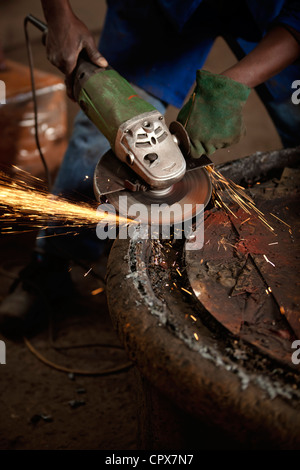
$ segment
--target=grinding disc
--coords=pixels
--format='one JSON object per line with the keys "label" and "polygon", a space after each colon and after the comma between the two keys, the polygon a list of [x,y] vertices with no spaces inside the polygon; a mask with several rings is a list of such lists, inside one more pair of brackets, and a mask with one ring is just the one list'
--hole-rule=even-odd
{"label": "grinding disc", "polygon": [[147,212],[139,213],[139,218],[142,223],[161,224],[164,222],[162,214],[156,210],[154,205],[158,205],[167,204],[166,215],[171,225],[192,219],[194,217],[203,210],[202,204],[206,206],[210,199],[212,188],[211,181],[206,168],[199,168],[192,171],[186,172],[182,179],[166,190],[158,191],[138,191],[134,192],[126,190],[115,192],[107,195],[108,202],[113,205],[119,214],[131,218],[137,217],[128,215],[128,208],[136,204],[141,204],[147,208]]}

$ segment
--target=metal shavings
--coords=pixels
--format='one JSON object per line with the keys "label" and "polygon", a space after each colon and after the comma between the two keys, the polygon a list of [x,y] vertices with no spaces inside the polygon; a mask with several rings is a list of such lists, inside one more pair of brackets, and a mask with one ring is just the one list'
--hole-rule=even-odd
{"label": "metal shavings", "polygon": [[274,267],[275,267],[275,264],[270,261],[265,254],[263,256],[266,261]]}

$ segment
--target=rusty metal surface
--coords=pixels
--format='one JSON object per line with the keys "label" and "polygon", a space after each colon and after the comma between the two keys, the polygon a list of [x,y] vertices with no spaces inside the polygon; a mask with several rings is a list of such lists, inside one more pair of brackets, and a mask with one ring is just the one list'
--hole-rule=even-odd
{"label": "rusty metal surface", "polygon": [[[300,411],[299,407],[300,374],[283,368],[240,340],[227,333],[197,301],[194,297],[181,289],[190,290],[182,263],[182,249],[176,245],[148,240],[140,240],[138,235],[132,240],[116,240],[110,253],[107,275],[107,292],[110,315],[131,360],[135,363],[140,371],[156,388],[181,409],[210,426],[215,426],[241,442],[248,448],[300,448]],[[176,273],[179,266],[182,274]]]}
{"label": "rusty metal surface", "polygon": [[299,279],[300,242],[299,238],[300,228],[299,209],[300,179],[298,170],[284,172],[280,182],[273,182],[257,186],[250,191],[258,207],[266,216],[270,224],[274,229],[274,234],[254,216],[250,217],[241,210],[235,212],[237,219],[221,210],[207,211],[205,225],[205,241],[202,250],[186,252],[187,272],[194,293],[205,308],[223,325],[232,333],[258,347],[270,356],[284,362],[290,367],[296,367],[291,360],[291,344],[296,338],[300,338],[300,298]]}
{"label": "rusty metal surface", "polygon": [[[202,305],[192,291],[187,274],[190,267],[182,244],[174,241],[144,240],[139,238],[138,229],[131,240],[116,240],[110,254],[107,273],[107,296],[111,317],[130,358],[136,365],[143,376],[169,400],[199,421],[199,427],[206,423],[225,432],[227,436],[233,436],[248,449],[300,449],[300,372],[283,360],[267,354],[270,346],[280,351],[287,334],[295,335],[283,314],[278,315],[279,292],[276,297],[265,292],[265,281],[257,266],[263,252],[252,249],[258,244],[251,225],[242,224],[239,230],[249,234],[246,244],[239,236],[238,250],[229,245],[224,250],[224,240],[234,246],[239,233],[225,213],[209,211],[208,219],[217,223],[211,228],[224,236],[223,241],[210,252],[212,259],[207,266],[218,278],[218,288],[231,292],[235,302],[244,308],[244,320],[242,328],[247,327],[251,334],[247,320],[251,310],[245,309],[245,297],[251,298],[249,305],[254,306],[261,302],[261,312],[265,311],[270,316],[266,324],[262,320],[260,325],[268,340],[270,323],[275,321],[272,345],[261,342],[260,348],[241,337],[240,316],[232,313],[231,324],[236,327],[233,334]],[[221,254],[225,271],[216,269],[213,258]],[[278,240],[267,231],[268,243]],[[202,257],[197,263],[204,268],[205,262]],[[239,214],[241,223],[246,216]],[[272,206],[273,213],[278,207]],[[269,260],[274,260],[269,252]],[[260,191],[264,191],[261,184]]]}
{"label": "rusty metal surface", "polygon": [[251,183],[265,179],[270,179],[271,175],[287,167],[295,167],[299,165],[300,151],[300,147],[276,150],[269,152],[256,152],[255,154],[220,165],[216,168],[226,177],[237,183]]}

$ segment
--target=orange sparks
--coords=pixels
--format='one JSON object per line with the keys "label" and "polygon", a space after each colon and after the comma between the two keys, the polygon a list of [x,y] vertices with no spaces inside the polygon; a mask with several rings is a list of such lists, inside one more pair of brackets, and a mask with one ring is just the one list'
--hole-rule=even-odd
{"label": "orange sparks", "polygon": [[[129,219],[111,214],[97,211],[98,206],[96,202],[74,202],[66,198],[50,194],[45,188],[43,182],[37,178],[25,172],[21,177],[17,177],[13,180],[7,175],[0,171],[0,206],[6,211],[1,215],[2,221],[2,225],[14,223],[21,225],[31,226],[33,231],[35,229],[47,228],[54,222],[60,223],[64,227],[83,227],[96,226],[99,222],[106,224],[112,223],[127,224],[134,221]],[[12,233],[12,227],[2,226],[6,233]],[[50,228],[56,228],[52,224]],[[39,187],[36,186],[38,181]]]}
{"label": "orange sparks", "polygon": [[290,228],[291,228],[291,226],[278,217],[272,213],[269,214],[285,225]]}
{"label": "orange sparks", "polygon": [[182,290],[190,295],[192,295],[192,293],[186,289],[182,287],[181,286],[181,290]]}
{"label": "orange sparks", "polygon": [[240,225],[242,225],[251,219],[249,218],[251,217],[247,218],[246,220],[242,221]]}
{"label": "orange sparks", "polygon": [[99,294],[103,292],[104,290],[105,289],[101,287],[99,288],[98,288],[92,291],[91,294],[92,295],[94,296]]}
{"label": "orange sparks", "polygon": [[[225,178],[220,172],[209,166],[207,169],[209,171],[213,187],[212,196],[213,201],[216,206],[224,209],[233,216],[237,218],[236,214],[231,209],[228,204],[224,201],[225,197],[229,201],[238,205],[245,213],[250,214],[254,212],[264,225],[272,232],[275,230],[270,226],[265,218],[263,213],[257,208],[253,200],[245,191],[245,189],[232,181]],[[250,217],[239,224],[241,225],[250,220]]]}

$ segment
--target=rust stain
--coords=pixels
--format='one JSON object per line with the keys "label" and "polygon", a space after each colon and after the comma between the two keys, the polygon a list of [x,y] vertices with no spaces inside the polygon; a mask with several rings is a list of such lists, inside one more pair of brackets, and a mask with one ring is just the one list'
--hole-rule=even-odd
{"label": "rust stain", "polygon": [[[300,309],[299,270],[300,250],[299,192],[288,188],[284,190],[278,184],[278,189],[271,183],[272,191],[267,191],[261,184],[255,190],[254,198],[258,207],[266,216],[271,213],[278,217],[272,217],[273,234],[254,217],[243,223],[247,219],[241,210],[236,211],[237,219],[215,208],[207,214],[205,220],[205,239],[211,241],[196,253],[187,255],[187,270],[192,289],[199,300],[210,313],[232,333],[251,343],[269,355],[291,365],[291,342],[300,336]],[[292,226],[292,235],[288,230]]]}

